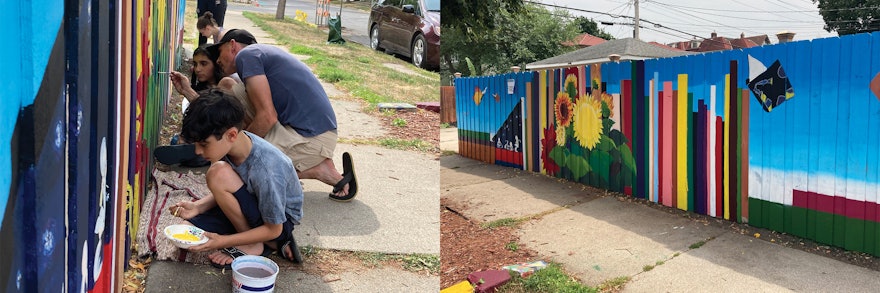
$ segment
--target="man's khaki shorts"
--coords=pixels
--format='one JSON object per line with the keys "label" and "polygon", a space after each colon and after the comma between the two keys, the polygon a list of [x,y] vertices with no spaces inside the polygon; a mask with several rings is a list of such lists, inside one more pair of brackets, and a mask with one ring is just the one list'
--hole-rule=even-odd
{"label": "man's khaki shorts", "polygon": [[[300,172],[311,168],[318,165],[326,159],[333,157],[338,136],[336,130],[328,131],[313,137],[304,137],[289,126],[283,126],[277,121],[264,138],[277,147],[289,157],[292,161],[296,170]],[[239,83],[232,88],[235,97],[244,105],[246,113],[246,121],[251,122],[254,116],[254,110],[248,98],[244,85]]]}
{"label": "man's khaki shorts", "polygon": [[297,171],[304,171],[316,166],[325,160],[333,156],[338,136],[336,130],[327,131],[319,135],[312,137],[305,137],[301,135],[289,126],[282,126],[280,123],[276,122],[267,134],[265,139],[277,147],[289,157],[293,162],[294,166]]}

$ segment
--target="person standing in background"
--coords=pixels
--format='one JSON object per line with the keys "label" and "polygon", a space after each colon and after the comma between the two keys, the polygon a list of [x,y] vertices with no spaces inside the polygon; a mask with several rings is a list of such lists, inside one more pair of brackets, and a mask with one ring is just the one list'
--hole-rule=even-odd
{"label": "person standing in background", "polygon": [[[224,23],[225,15],[227,7],[227,0],[198,0],[197,5],[197,17],[201,17],[204,13],[210,11],[214,20],[216,23],[220,31],[222,31]],[[198,46],[201,46],[207,43],[207,38],[201,34],[199,34]]]}
{"label": "person standing in background", "polygon": [[222,36],[223,30],[217,23],[213,17],[213,13],[209,11],[205,11],[197,20],[197,28],[199,32],[201,37],[213,37],[213,43],[217,43]]}

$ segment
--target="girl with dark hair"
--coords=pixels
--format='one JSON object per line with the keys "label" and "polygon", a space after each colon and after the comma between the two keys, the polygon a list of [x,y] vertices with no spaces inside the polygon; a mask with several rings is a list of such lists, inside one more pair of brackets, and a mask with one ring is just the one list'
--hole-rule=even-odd
{"label": "girl with dark hair", "polygon": [[194,83],[190,85],[190,79],[180,72],[173,71],[171,74],[171,80],[176,90],[191,102],[199,96],[198,92],[207,89],[215,87],[219,84],[224,75],[222,71],[215,61],[216,59],[207,51],[206,46],[201,46],[194,51],[192,59],[193,67],[192,77]]}

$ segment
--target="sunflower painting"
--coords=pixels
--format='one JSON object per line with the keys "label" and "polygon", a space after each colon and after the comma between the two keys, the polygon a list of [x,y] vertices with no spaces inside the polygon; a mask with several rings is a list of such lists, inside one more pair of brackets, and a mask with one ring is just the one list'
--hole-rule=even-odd
{"label": "sunflower painting", "polygon": [[545,171],[549,174],[569,179],[590,185],[620,191],[627,186],[631,186],[636,171],[632,153],[628,144],[628,140],[618,129],[612,129],[614,103],[612,95],[601,91],[596,82],[592,82],[586,93],[578,93],[578,77],[574,74],[568,74],[561,90],[556,94],[554,104],[554,116],[548,128],[544,129],[545,137],[542,143],[542,158]]}

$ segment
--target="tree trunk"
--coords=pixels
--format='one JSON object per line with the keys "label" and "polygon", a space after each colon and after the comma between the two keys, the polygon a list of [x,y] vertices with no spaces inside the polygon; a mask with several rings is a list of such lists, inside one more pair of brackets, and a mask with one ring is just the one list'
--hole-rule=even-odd
{"label": "tree trunk", "polygon": [[279,0],[278,3],[278,5],[276,11],[275,19],[284,19],[286,4],[286,0]]}

